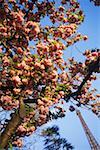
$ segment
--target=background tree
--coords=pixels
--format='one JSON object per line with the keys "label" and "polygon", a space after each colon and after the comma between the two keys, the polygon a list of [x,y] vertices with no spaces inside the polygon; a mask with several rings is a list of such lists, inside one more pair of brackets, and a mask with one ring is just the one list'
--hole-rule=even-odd
{"label": "background tree", "polygon": [[[99,106],[98,99],[100,96],[99,94],[95,94],[95,90],[91,90],[91,82],[96,79],[95,73],[99,73],[99,60],[100,52],[97,50],[91,51],[87,49],[84,53],[86,59],[84,63],[74,61],[74,58],[70,58],[67,62],[63,59],[63,51],[67,49],[71,45],[75,43],[80,40],[86,40],[88,36],[83,36],[77,32],[78,27],[84,19],[84,16],[79,4],[76,0],[65,0],[59,1],[59,5],[56,1],[43,0],[45,1],[33,0],[28,1],[26,0],[17,0],[19,1],[11,0],[7,1],[5,0],[1,0],[0,7],[0,75],[0,99],[1,115],[3,110],[10,112],[10,118],[7,120],[5,120],[5,116],[1,121],[0,148],[7,148],[10,142],[15,146],[22,147],[22,142],[21,137],[28,136],[34,132],[37,127],[45,123],[50,119],[51,119],[52,113],[50,109],[53,107],[56,109],[60,110],[60,114],[64,114],[65,110],[58,106],[59,103],[63,104],[66,102],[72,101],[78,108],[82,105],[91,109],[94,113],[98,115],[99,110]],[[49,20],[47,23],[43,24],[42,22],[45,18]],[[72,106],[69,107],[72,112],[75,108]],[[30,41],[32,42],[32,46],[30,46]]]}
{"label": "background tree", "polygon": [[58,150],[64,149],[67,150],[72,150],[74,148],[70,143],[69,144],[65,138],[61,138],[59,131],[59,130],[58,126],[51,126],[53,127],[48,127],[48,128],[43,130],[42,132],[42,136],[45,138],[44,142],[45,148],[43,149],[48,150],[53,150],[51,149]]}

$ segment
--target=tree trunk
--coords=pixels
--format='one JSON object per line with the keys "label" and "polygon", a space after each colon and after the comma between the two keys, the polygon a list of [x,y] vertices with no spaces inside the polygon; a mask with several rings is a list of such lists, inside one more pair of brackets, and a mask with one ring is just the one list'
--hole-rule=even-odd
{"label": "tree trunk", "polygon": [[19,123],[20,125],[22,120],[26,115],[25,106],[23,102],[23,98],[21,97],[19,101],[19,107],[17,111],[18,112],[15,112],[12,116],[11,120],[9,120],[9,121],[3,132],[1,133],[0,138],[0,149],[3,149],[7,147],[8,145],[8,143],[11,138],[14,134],[16,130],[19,125]]}
{"label": "tree trunk", "polygon": [[14,113],[11,119],[11,121],[10,119],[6,127],[2,133],[1,132],[0,139],[0,149],[2,149],[2,150],[6,148],[8,145],[8,143],[12,136],[16,130],[18,126],[21,122],[21,119],[19,113],[15,113],[15,115]]}

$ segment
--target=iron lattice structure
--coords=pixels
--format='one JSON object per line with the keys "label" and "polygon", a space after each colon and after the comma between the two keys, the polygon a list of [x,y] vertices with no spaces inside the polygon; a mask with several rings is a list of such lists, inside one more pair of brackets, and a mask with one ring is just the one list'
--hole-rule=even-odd
{"label": "iron lattice structure", "polygon": [[100,6],[100,0],[90,0],[90,2],[94,2],[95,7],[96,6]]}
{"label": "iron lattice structure", "polygon": [[96,140],[88,127],[83,118],[79,110],[77,110],[76,113],[78,116],[80,120],[86,135],[91,148],[91,150],[100,150],[100,146]]}

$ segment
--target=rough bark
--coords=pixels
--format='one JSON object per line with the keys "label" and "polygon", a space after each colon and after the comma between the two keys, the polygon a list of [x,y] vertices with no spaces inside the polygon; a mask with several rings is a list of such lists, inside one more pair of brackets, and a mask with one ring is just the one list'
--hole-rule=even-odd
{"label": "rough bark", "polygon": [[2,150],[6,148],[8,144],[8,142],[16,130],[18,126],[21,122],[21,119],[19,113],[15,113],[15,115],[14,113],[11,119],[8,123],[4,131],[1,133],[0,138],[0,149],[2,149]]}
{"label": "rough bark", "polygon": [[21,122],[23,118],[24,118],[26,114],[25,110],[25,106],[23,102],[23,100],[21,97],[19,103],[19,109],[18,107],[19,110],[13,114],[11,120],[9,120],[9,121],[3,132],[1,133],[0,138],[0,149],[2,149],[2,150],[6,148],[8,145],[8,143],[11,138],[14,134],[17,128]]}

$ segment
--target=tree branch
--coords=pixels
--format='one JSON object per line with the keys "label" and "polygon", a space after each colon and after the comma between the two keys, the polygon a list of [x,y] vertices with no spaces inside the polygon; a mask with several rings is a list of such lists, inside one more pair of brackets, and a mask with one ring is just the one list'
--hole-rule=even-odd
{"label": "tree branch", "polygon": [[21,97],[19,101],[20,105],[19,103],[19,108],[18,109],[20,110],[15,111],[15,112],[12,116],[11,121],[10,119],[6,127],[5,126],[5,130],[1,133],[0,138],[0,143],[1,141],[0,145],[0,149],[3,149],[7,147],[8,145],[8,143],[11,138],[14,134],[17,128],[21,122],[23,118],[24,118],[26,114],[25,110],[25,106],[23,102],[23,100]]}
{"label": "tree branch", "polygon": [[0,138],[0,149],[2,149],[2,150],[7,147],[9,141],[16,130],[18,126],[21,122],[21,119],[19,113],[14,113],[11,119],[8,123],[4,131],[1,133]]}
{"label": "tree branch", "polygon": [[72,96],[72,98],[76,97],[77,99],[77,96],[81,94],[81,91],[83,87],[87,81],[87,79],[88,81],[93,72],[96,72],[94,73],[99,72],[100,67],[99,56],[95,62],[93,61],[89,64],[88,69],[88,74],[87,74],[78,88],[77,91],[73,92],[66,96],[66,101],[68,101]]}

